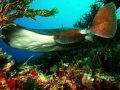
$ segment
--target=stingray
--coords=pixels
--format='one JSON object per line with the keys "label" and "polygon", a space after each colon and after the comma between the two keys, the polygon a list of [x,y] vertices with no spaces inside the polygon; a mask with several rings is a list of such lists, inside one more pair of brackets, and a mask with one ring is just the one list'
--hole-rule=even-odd
{"label": "stingray", "polygon": [[78,28],[65,28],[47,29],[42,30],[40,29],[34,29],[26,28],[19,26],[14,26],[2,31],[2,34],[6,36],[6,37],[7,38],[3,39],[6,44],[13,48],[19,49],[22,50],[26,50],[32,52],[46,52],[53,51],[64,50],[74,48],[79,46],[81,40],[85,38],[85,39],[92,40],[92,37],[88,36],[88,34],[92,33],[92,34],[105,38],[110,38],[114,37],[115,34],[117,29],[116,11],[116,8],[114,4],[115,3],[110,3],[108,4],[107,4],[99,10],[95,17],[94,18],[91,28],[90,28],[86,30],[81,30]]}

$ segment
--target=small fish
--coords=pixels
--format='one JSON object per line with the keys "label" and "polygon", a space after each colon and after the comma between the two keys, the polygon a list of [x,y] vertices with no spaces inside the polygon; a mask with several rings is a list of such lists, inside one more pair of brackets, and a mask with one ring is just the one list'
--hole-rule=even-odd
{"label": "small fish", "polygon": [[2,34],[6,36],[6,37],[7,38],[3,39],[6,44],[13,48],[19,49],[22,50],[26,50],[32,52],[45,52],[54,51],[70,49],[75,47],[79,46],[80,41],[85,38],[91,41],[93,41],[91,37],[90,36],[86,36],[91,33],[93,33],[92,34],[100,36],[104,38],[110,38],[114,37],[115,34],[117,29],[116,11],[116,8],[114,4],[115,3],[110,3],[108,4],[107,4],[102,8],[99,10],[95,17],[93,21],[92,26],[90,29],[85,30],[81,30],[77,28],[65,28],[49,29],[43,29],[45,30],[37,29],[33,29],[25,28],[18,26],[14,26],[6,30],[4,30],[3,29]]}

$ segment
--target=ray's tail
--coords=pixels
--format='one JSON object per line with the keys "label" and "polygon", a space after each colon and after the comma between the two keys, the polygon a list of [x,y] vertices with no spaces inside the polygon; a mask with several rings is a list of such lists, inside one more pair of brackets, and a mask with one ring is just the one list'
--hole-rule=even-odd
{"label": "ray's tail", "polygon": [[116,7],[114,3],[110,3],[106,5],[102,8],[100,9],[102,10],[99,10],[95,17],[93,21],[92,26],[90,30],[93,34],[106,38],[112,38],[115,34],[117,29],[117,25],[116,12]]}

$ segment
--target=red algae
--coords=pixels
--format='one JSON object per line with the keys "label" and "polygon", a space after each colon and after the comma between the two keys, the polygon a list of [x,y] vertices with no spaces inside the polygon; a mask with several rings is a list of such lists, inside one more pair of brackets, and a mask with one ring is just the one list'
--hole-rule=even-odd
{"label": "red algae", "polygon": [[[88,90],[92,89],[93,90],[100,90],[107,89],[105,90],[114,89],[120,89],[120,83],[119,78],[112,77],[107,75],[102,72],[102,73],[97,71],[96,74],[96,76],[92,76],[91,73],[91,72],[84,68],[83,70],[82,69],[77,70],[72,66],[70,66],[65,70],[61,68],[59,69],[59,73],[57,74],[55,73],[51,75],[45,76],[42,72],[38,72],[40,71],[35,69],[24,70],[24,73],[16,72],[18,73],[17,76],[12,77],[8,78],[7,79],[5,72],[6,74],[7,67],[2,70],[1,73],[2,75],[0,77],[0,90],[4,90],[6,87],[9,90],[15,90],[15,86],[16,87],[20,90],[23,90],[23,83],[26,82],[28,77],[30,77],[32,81],[33,80],[37,80],[37,82],[39,86],[37,89],[40,88],[48,90],[53,90],[54,88],[61,89],[65,89],[74,90],[79,89],[84,90],[84,89]],[[26,64],[24,67],[29,67]],[[82,70],[82,72],[80,71],[81,70]],[[23,72],[22,70],[21,72]],[[86,72],[88,73],[85,73]]]}

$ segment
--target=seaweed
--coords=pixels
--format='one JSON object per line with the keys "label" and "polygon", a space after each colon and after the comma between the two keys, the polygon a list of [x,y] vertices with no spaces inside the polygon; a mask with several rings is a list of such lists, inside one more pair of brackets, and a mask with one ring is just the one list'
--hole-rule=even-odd
{"label": "seaweed", "polygon": [[33,80],[29,77],[28,77],[26,82],[23,83],[23,90],[29,90],[27,89],[32,90],[36,90],[40,87],[39,86],[37,82],[37,80]]}
{"label": "seaweed", "polygon": [[88,57],[89,59],[86,63],[89,67],[90,65],[90,68],[94,71],[95,71],[100,68],[106,72],[107,72],[111,75],[114,75],[119,74],[119,69],[118,71],[119,66],[116,64],[118,64],[120,59],[119,58],[118,53],[120,52],[119,47],[111,48],[111,46],[107,45],[104,47],[102,47],[98,49],[94,49],[90,51],[92,52],[90,52]]}
{"label": "seaweed", "polygon": [[[73,90],[82,89],[92,90],[97,89],[95,90],[102,89],[107,90],[111,89],[112,90],[114,89],[119,90],[120,80],[119,76],[114,76],[116,77],[111,76],[107,73],[99,69],[94,72],[96,74],[92,76],[92,74],[93,70],[88,66],[87,65],[82,67],[83,68],[79,68],[80,63],[82,63],[83,62],[79,60],[75,62],[75,64],[62,63],[64,62],[62,60],[59,67],[57,66],[58,71],[53,73],[53,74],[45,76],[40,70],[31,68],[34,66],[27,65],[25,62],[22,66],[26,67],[26,69],[24,69],[21,71],[17,71],[18,74],[16,76],[10,77],[9,78],[10,73],[7,70],[8,67],[9,68],[8,64],[9,64],[11,68],[14,64],[12,63],[7,63],[7,67],[6,67],[5,65],[4,70],[3,69],[0,73],[0,89],[2,90],[6,89],[13,90],[18,90],[16,89],[23,90],[27,90],[25,89],[34,90],[49,90],[47,89],[56,90]],[[86,57],[85,62],[87,62],[88,61]],[[107,49],[106,47],[104,51],[107,51]],[[55,67],[52,68],[56,68],[56,65]]]}
{"label": "seaweed", "polygon": [[[59,12],[57,8],[56,7],[51,10],[50,11],[45,9],[41,10],[41,9],[36,10],[32,9],[29,9],[30,5],[29,4],[33,1],[35,0],[0,0],[0,30],[3,30],[7,28],[11,28],[9,27],[13,25],[16,26],[16,24],[12,22],[17,18],[23,18],[23,16],[27,17],[27,18],[29,17],[34,20],[36,21],[35,16],[37,15],[45,17],[54,16]],[[5,36],[0,34],[0,38],[5,38]]]}
{"label": "seaweed", "polygon": [[1,71],[6,64],[7,63],[10,61],[11,56],[8,55],[8,57],[6,52],[3,52],[5,53],[1,52],[2,50],[2,48],[0,48],[0,69]]}

